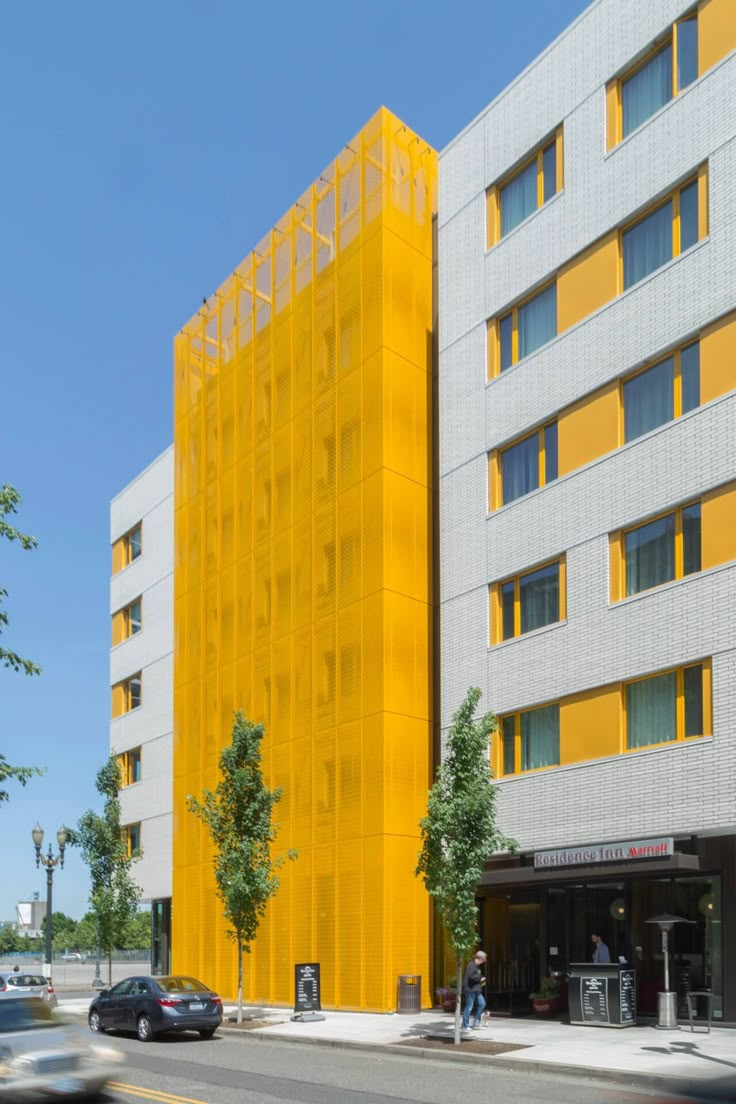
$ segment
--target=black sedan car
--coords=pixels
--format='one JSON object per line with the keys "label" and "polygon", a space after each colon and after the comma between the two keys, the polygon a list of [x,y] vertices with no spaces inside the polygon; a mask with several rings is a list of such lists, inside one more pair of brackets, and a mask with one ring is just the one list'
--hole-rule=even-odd
{"label": "black sedan car", "polygon": [[137,976],[124,979],[109,990],[102,990],[90,1005],[88,1020],[90,1029],[95,1032],[103,1032],[107,1030],[133,1032],[144,1042],[152,1040],[156,1035],[166,1032],[197,1031],[204,1040],[211,1038],[222,1021],[223,1011],[221,998],[198,980],[187,976]]}

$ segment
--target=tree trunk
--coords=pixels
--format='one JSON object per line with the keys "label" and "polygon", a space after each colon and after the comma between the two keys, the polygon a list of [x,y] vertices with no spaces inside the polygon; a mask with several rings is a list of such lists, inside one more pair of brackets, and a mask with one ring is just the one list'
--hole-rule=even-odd
{"label": "tree trunk", "polygon": [[112,951],[108,951],[108,987],[112,987]]}
{"label": "tree trunk", "polygon": [[455,1012],[454,1039],[454,1044],[459,1044],[461,1040],[460,1036],[461,1032],[461,1017],[463,1006],[463,988],[462,983],[463,979],[462,966],[462,956],[458,954],[456,958],[456,995],[457,993]]}
{"label": "tree trunk", "polygon": [[238,978],[237,1003],[237,1023],[240,1024],[243,1022],[243,1003],[242,999],[243,993],[243,954],[242,939],[239,933],[237,939]]}

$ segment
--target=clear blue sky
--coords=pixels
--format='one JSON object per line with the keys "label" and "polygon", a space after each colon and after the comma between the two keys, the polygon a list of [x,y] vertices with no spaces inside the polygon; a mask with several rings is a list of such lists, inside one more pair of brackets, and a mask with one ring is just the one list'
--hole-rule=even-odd
{"label": "clear blue sky", "polygon": [[[129,0],[125,3],[71,0],[66,3],[4,5],[0,71],[0,132],[2,144],[0,246],[0,482],[11,481],[25,497],[18,524],[39,538],[39,551],[25,554],[15,545],[0,545],[0,583],[11,591],[6,607],[12,623],[2,642],[43,665],[43,676],[32,680],[0,668],[0,750],[14,763],[44,765],[47,773],[23,790],[11,783],[11,802],[0,808],[0,919],[14,919],[16,901],[46,884],[35,868],[30,831],[38,818],[52,839],[60,822],[72,824],[97,800],[93,777],[107,755],[109,732],[109,499],[172,440],[172,336],[382,103],[439,150],[584,9],[588,0],[374,1],[368,6],[332,2],[256,4],[238,0]],[[79,856],[70,853],[65,870],[55,876],[55,906],[77,917],[85,910],[89,884]]]}

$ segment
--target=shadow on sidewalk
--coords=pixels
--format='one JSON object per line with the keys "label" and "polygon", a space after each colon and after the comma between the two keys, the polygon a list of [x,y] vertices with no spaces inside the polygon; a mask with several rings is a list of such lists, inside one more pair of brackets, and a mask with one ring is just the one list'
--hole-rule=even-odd
{"label": "shadow on sidewalk", "polygon": [[[689,1056],[736,1069],[736,1062],[731,1062],[724,1059],[709,1055],[699,1051],[697,1043],[685,1042],[679,1042],[673,1041],[669,1046],[661,1047],[648,1046],[642,1047],[642,1051],[669,1056]],[[736,1101],[736,1094],[731,1098]]]}

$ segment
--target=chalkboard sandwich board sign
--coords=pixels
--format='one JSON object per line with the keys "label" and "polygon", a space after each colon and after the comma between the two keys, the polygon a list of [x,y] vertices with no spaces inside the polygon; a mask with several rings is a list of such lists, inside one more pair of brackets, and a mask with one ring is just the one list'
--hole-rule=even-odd
{"label": "chalkboard sandwich board sign", "polygon": [[295,965],[295,983],[294,987],[295,999],[293,1021],[304,1022],[310,1022],[326,1019],[321,1013],[320,978],[320,963],[304,963]]}

